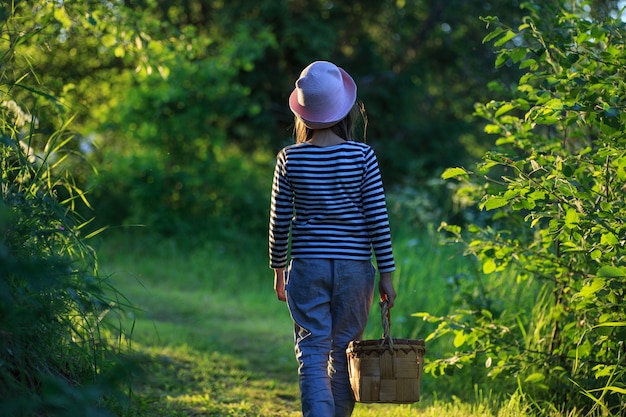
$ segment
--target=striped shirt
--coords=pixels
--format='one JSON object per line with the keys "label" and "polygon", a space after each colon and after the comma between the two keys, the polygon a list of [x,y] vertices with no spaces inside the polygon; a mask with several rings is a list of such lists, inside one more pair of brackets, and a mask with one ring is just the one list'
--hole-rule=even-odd
{"label": "striped shirt", "polygon": [[371,260],[373,250],[379,272],[390,272],[395,270],[388,216],[380,171],[375,153],[368,144],[350,141],[333,146],[321,147],[305,143],[288,146],[279,152],[273,178],[269,228],[270,268],[278,269],[286,267],[289,248],[289,236],[291,230],[291,258],[313,258],[363,260]]}

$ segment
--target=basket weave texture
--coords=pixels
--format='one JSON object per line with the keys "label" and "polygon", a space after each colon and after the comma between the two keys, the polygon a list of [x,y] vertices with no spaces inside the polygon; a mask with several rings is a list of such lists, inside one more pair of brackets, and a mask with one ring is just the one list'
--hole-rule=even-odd
{"label": "basket weave texture", "polygon": [[381,311],[383,318],[383,327],[385,331],[383,338],[378,340],[351,341],[346,351],[348,359],[348,369],[352,391],[357,402],[366,403],[388,403],[405,404],[420,401],[420,386],[423,370],[423,359],[425,352],[425,344],[423,340],[416,340],[391,338],[389,331],[389,314],[384,301],[381,305]]}

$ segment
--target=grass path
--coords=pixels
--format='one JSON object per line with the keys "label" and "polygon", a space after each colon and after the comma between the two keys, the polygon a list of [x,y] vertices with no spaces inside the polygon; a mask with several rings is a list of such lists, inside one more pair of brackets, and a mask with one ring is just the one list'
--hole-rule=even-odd
{"label": "grass path", "polygon": [[[142,364],[143,373],[134,379],[132,406],[125,416],[132,417],[224,416],[285,417],[301,416],[297,383],[297,366],[293,355],[292,324],[285,304],[276,300],[272,288],[272,276],[264,261],[264,254],[243,254],[211,244],[187,252],[166,242],[155,249],[155,245],[139,241],[116,239],[97,248],[103,272],[111,277],[111,282],[137,309],[128,311],[122,320],[125,327],[132,330],[130,345]],[[426,394],[425,401],[411,406],[358,404],[353,417],[400,417],[493,416],[485,407],[451,402],[441,403]]]}
{"label": "grass path", "polygon": [[116,273],[112,278],[114,284],[138,309],[126,318],[126,328],[133,326],[132,348],[143,360],[145,372],[134,383],[133,415],[151,416],[297,416],[299,408],[295,366],[292,357],[291,326],[288,314],[279,303],[270,298],[262,305],[259,294],[213,292],[205,288],[201,288],[178,276],[167,276],[173,272],[167,265],[155,276],[142,272],[153,268],[151,263],[159,260],[143,258],[142,262],[124,266],[125,273]]}

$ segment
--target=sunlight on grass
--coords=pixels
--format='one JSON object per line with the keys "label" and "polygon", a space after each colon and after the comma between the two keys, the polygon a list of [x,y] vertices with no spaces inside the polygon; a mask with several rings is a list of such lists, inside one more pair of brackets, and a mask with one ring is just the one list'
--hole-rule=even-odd
{"label": "sunlight on grass", "polygon": [[[270,273],[266,265],[259,266],[249,259],[238,262],[228,262],[220,251],[203,248],[190,252],[165,244],[158,252],[145,251],[145,246],[118,241],[104,248],[104,268],[111,271],[111,278],[136,308],[128,311],[125,327],[133,329],[131,347],[143,357],[148,370],[145,378],[136,382],[135,393],[143,415],[158,416],[287,416],[298,415],[299,405],[296,364],[293,354],[292,324],[285,304],[275,300]],[[244,285],[217,285],[225,273],[251,280]],[[259,272],[267,272],[267,286],[259,282]]]}
{"label": "sunlight on grass", "polygon": [[[190,250],[165,239],[156,243],[145,237],[139,238],[122,235],[104,242],[100,249],[102,269],[136,308],[127,311],[123,326],[134,329],[130,344],[144,365],[146,373],[132,384],[137,414],[128,417],[217,416],[293,417],[301,415],[297,382],[297,366],[293,351],[292,323],[286,305],[276,300],[272,283],[273,276],[267,265],[266,252],[253,242],[243,246],[206,242]],[[451,301],[447,278],[463,269],[463,261],[452,249],[443,247],[427,233],[417,237],[398,232],[396,247],[398,270],[395,276],[399,298],[392,312],[392,336],[424,339],[429,331],[428,325],[410,314],[425,310],[435,314],[448,312]],[[520,407],[511,408],[496,398],[484,398],[475,392],[475,403],[465,403],[454,396],[453,388],[471,393],[474,388],[456,379],[434,382],[432,376],[426,374],[422,382],[422,402],[411,405],[357,404],[354,417],[462,416],[467,417],[524,417]],[[378,306],[374,303],[365,338],[378,338],[382,331]],[[426,358],[437,356],[440,350],[436,344],[428,344]],[[448,399],[438,399],[434,386],[444,389]]]}
{"label": "sunlight on grass", "polygon": [[515,407],[498,411],[495,411],[487,405],[482,403],[472,404],[465,403],[456,398],[451,401],[438,401],[408,405],[370,404],[358,404],[352,417],[410,417],[414,416],[425,417],[443,417],[447,416],[472,417],[502,417],[506,416],[521,417],[530,417],[530,414],[526,414],[520,407]]}
{"label": "sunlight on grass", "polygon": [[262,415],[290,415],[288,414],[263,414],[267,404],[272,404],[279,409],[297,408],[298,391],[294,384],[269,378],[263,373],[254,372],[247,364],[245,360],[234,355],[197,349],[187,344],[182,343],[176,346],[158,348],[140,345],[135,346],[146,366],[145,373],[134,383],[134,393],[136,400],[141,404],[144,415],[164,416],[179,415],[171,413],[179,412],[186,416],[226,415],[231,416]]}

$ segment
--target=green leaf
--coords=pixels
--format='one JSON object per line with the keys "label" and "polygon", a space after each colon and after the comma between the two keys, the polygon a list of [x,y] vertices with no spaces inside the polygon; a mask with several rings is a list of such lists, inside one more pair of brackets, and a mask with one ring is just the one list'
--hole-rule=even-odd
{"label": "green leaf", "polygon": [[71,27],[72,23],[71,19],[68,16],[64,7],[60,6],[62,7],[55,7],[54,10],[53,14],[55,19],[62,24],[64,28],[68,28]]}
{"label": "green leaf", "polygon": [[480,19],[480,20],[487,23],[487,27],[489,27],[490,24],[495,24],[500,22],[498,21],[500,21],[498,16],[483,16],[478,18]]}
{"label": "green leaf", "polygon": [[507,42],[513,39],[516,35],[516,33],[510,30],[507,30],[504,35],[498,41],[494,42],[494,46],[497,47],[504,45]]}
{"label": "green leaf", "polygon": [[463,345],[465,342],[467,338],[466,334],[461,330],[457,331],[455,331],[455,337],[453,343],[453,345],[457,348]]}
{"label": "green leaf", "polygon": [[614,371],[616,366],[612,365],[600,365],[595,368],[594,367],[595,373],[595,377],[598,378],[610,376]]}
{"label": "green leaf", "polygon": [[614,267],[616,266],[605,265],[600,268],[597,272],[597,276],[609,278],[624,277],[626,276],[626,268]]}
{"label": "green leaf", "polygon": [[590,392],[607,391],[612,391],[617,393],[626,394],[626,389],[624,388],[613,386],[606,386],[606,387],[589,390]]}
{"label": "green leaf", "polygon": [[575,225],[579,223],[580,220],[578,212],[575,209],[571,208],[569,210],[568,208],[565,218],[565,225],[569,227],[570,228]]}
{"label": "green leaf", "polygon": [[515,108],[516,107],[509,103],[506,103],[497,110],[495,114],[495,117],[498,117],[506,113]]}
{"label": "green leaf", "polygon": [[482,205],[482,207],[488,211],[502,207],[508,204],[508,200],[504,198],[500,197],[492,197],[485,201]]}
{"label": "green leaf", "polygon": [[483,271],[485,274],[489,274],[493,273],[496,269],[497,267],[495,261],[492,259],[487,259],[483,264]]}
{"label": "green leaf", "polygon": [[536,204],[534,200],[530,199],[522,199],[517,201],[512,204],[513,209],[517,211],[522,210],[531,210],[535,208]]}
{"label": "green leaf", "polygon": [[496,68],[498,68],[505,64],[509,57],[509,56],[508,52],[504,51],[497,56],[495,63]]}
{"label": "green leaf", "polygon": [[592,260],[597,261],[602,257],[602,251],[598,249],[594,249],[589,255]]}
{"label": "green leaf", "polygon": [[542,216],[538,216],[532,219],[530,226],[532,229],[539,221],[543,219],[543,217]]}
{"label": "green leaf", "polygon": [[618,241],[617,237],[612,233],[611,232],[607,232],[607,233],[602,234],[600,241],[601,244],[610,245],[615,245],[619,242]]}
{"label": "green leaf", "polygon": [[514,63],[520,62],[520,61],[526,57],[527,53],[527,52],[526,48],[514,48],[511,54],[511,58]]}
{"label": "green leaf", "polygon": [[502,137],[497,139],[495,144],[499,146],[505,144],[514,143],[515,141],[515,137],[513,136],[510,136],[506,137]]}
{"label": "green leaf", "polygon": [[584,286],[578,294],[580,297],[587,298],[593,295],[605,287],[605,279],[600,278],[596,278],[589,283]]}
{"label": "green leaf", "polygon": [[613,386],[609,386],[605,387],[606,390],[622,394],[626,394],[626,389],[624,388]]}
{"label": "green leaf", "polygon": [[536,383],[545,380],[545,376],[541,373],[533,373],[526,377],[525,382],[532,383]]}
{"label": "green leaf", "polygon": [[496,134],[501,132],[501,130],[500,126],[493,124],[487,124],[484,129],[484,132],[488,134]]}
{"label": "green leaf", "polygon": [[537,64],[536,60],[532,59],[527,59],[522,62],[521,63],[519,66],[520,69],[529,68],[534,69],[537,65]]}
{"label": "green leaf", "polygon": [[453,234],[456,236],[460,236],[462,230],[460,226],[456,225],[451,225],[446,222],[442,222],[439,227],[438,230],[444,230]]}
{"label": "green leaf", "polygon": [[504,29],[500,27],[497,27],[489,34],[483,38],[482,42],[483,44],[488,42],[492,40],[500,35],[504,32]]}
{"label": "green leaf", "polygon": [[567,177],[571,177],[573,174],[574,170],[572,166],[570,165],[564,165],[562,170],[563,174]]}
{"label": "green leaf", "polygon": [[536,190],[534,191],[528,195],[528,197],[534,200],[542,200],[546,198],[546,192],[540,190]]}
{"label": "green leaf", "polygon": [[626,327],[626,322],[606,322],[598,324],[594,326],[593,327],[593,328],[606,327]]}
{"label": "green leaf", "polygon": [[108,48],[113,47],[116,43],[117,42],[115,36],[114,36],[111,34],[104,34],[101,39],[102,45]]}
{"label": "green leaf", "polygon": [[564,105],[563,104],[562,100],[561,100],[557,98],[553,98],[549,100],[543,105],[547,108],[554,110],[559,110],[557,111],[563,110]]}
{"label": "green leaf", "polygon": [[448,168],[441,174],[441,178],[444,179],[448,179],[460,176],[466,177],[470,174],[464,169],[459,167],[454,167],[456,168]]}
{"label": "green leaf", "polygon": [[123,58],[125,56],[126,52],[126,49],[122,46],[120,45],[114,48],[114,53],[115,57],[119,58]]}

